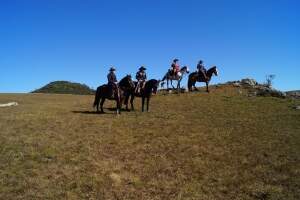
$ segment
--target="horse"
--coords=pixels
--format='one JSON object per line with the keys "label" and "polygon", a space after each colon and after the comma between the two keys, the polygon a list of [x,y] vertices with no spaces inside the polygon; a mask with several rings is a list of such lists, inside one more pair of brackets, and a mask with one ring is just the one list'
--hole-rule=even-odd
{"label": "horse", "polygon": [[116,112],[117,114],[121,114],[122,103],[124,99],[127,95],[127,93],[131,93],[128,91],[132,89],[131,88],[135,86],[133,81],[131,75],[127,75],[119,82],[118,87],[113,89],[113,97],[110,97],[109,94],[109,88],[107,84],[105,84],[101,86],[98,87],[95,94],[95,98],[93,106],[97,108],[97,112],[99,112],[99,103],[100,101],[100,105],[101,113],[104,113],[103,109],[103,105],[106,99],[112,100],[116,101],[117,106],[116,108]]}
{"label": "horse", "polygon": [[208,70],[207,69],[206,75],[208,79],[206,80],[204,76],[201,73],[200,77],[198,72],[194,72],[189,75],[188,82],[188,90],[191,91],[192,91],[194,86],[195,90],[199,90],[195,87],[196,82],[205,82],[206,84],[206,91],[209,92],[208,86],[211,79],[213,75],[218,76],[218,70],[216,66],[213,66],[213,67]]}
{"label": "horse", "polygon": [[[162,80],[162,83],[160,84],[164,84],[164,81],[167,80],[167,89],[169,89],[169,81],[171,81],[171,86],[172,86],[174,90],[175,88],[172,83],[173,80],[177,80],[177,85],[176,89],[180,89],[180,84],[182,80],[184,75],[189,73],[189,68],[186,66],[185,66],[181,68],[179,72],[178,72],[176,76],[174,75],[172,75],[172,71],[170,70],[166,73]],[[162,88],[162,85],[161,86]]]}
{"label": "horse", "polygon": [[144,88],[141,89],[140,93],[136,93],[135,90],[136,92],[135,88],[137,86],[137,82],[133,82],[135,83],[135,87],[128,91],[130,91],[130,95],[129,93],[127,93],[127,97],[125,99],[125,103],[127,111],[128,109],[128,101],[130,96],[131,111],[132,110],[134,110],[134,104],[133,104],[135,96],[136,97],[141,97],[142,99],[142,112],[144,112],[145,99],[146,101],[147,99],[147,112],[149,112],[149,106],[152,93],[156,94],[159,86],[160,80],[150,79],[152,80],[146,81]]}

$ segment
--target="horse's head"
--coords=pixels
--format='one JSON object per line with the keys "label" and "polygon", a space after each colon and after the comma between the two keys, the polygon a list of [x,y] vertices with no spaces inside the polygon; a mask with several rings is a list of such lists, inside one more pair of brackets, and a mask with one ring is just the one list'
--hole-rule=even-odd
{"label": "horse's head", "polygon": [[135,88],[135,85],[132,79],[132,76],[129,74],[127,75],[121,80],[119,84],[121,88],[122,87],[131,88]]}
{"label": "horse's head", "polygon": [[185,67],[182,67],[181,71],[184,75],[184,73],[189,73],[189,68],[187,66],[183,66]]}
{"label": "horse's head", "polygon": [[213,70],[214,68],[213,72],[215,76],[218,76],[218,70],[216,66],[213,66]]}
{"label": "horse's head", "polygon": [[129,74],[128,73],[126,77],[129,84],[131,88],[135,88],[135,84],[133,80],[132,81],[132,76]]}
{"label": "horse's head", "polygon": [[151,80],[153,85],[152,86],[152,91],[155,95],[157,92],[158,88],[161,81],[159,80],[151,79],[153,80]]}

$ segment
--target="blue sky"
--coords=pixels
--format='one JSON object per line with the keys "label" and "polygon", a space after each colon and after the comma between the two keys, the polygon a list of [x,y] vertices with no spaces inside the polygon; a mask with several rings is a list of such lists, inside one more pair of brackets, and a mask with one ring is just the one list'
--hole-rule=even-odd
{"label": "blue sky", "polygon": [[116,66],[118,79],[129,73],[134,74],[140,65],[145,65],[148,69],[148,76],[152,78],[162,78],[173,58],[180,58],[180,65],[186,65],[194,70],[199,59],[202,59],[207,67],[215,65],[219,68],[220,76],[212,78],[214,83],[236,80],[246,77],[252,77],[263,83],[266,74],[275,74],[274,86],[279,89],[286,90],[300,89],[300,1],[294,0],[153,0],[111,0],[107,1],[97,0],[0,0],[0,92],[29,92],[55,80],[65,80],[84,83],[94,88],[106,81],[106,75],[110,66]]}

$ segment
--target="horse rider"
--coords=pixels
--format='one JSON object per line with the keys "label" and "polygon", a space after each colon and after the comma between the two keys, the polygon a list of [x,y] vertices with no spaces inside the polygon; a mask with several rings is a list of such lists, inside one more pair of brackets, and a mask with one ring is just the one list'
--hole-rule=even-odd
{"label": "horse rider", "polygon": [[179,60],[178,59],[174,59],[172,64],[171,65],[171,72],[173,73],[170,73],[174,76],[177,76],[177,74],[180,70],[180,67],[178,63]]}
{"label": "horse rider", "polygon": [[203,66],[203,62],[204,61],[200,60],[197,65],[197,70],[200,77],[201,77],[202,74],[203,76],[207,81],[208,78],[206,74],[207,70],[206,71],[204,64]]}
{"label": "horse rider", "polygon": [[146,72],[146,68],[143,66],[142,65],[139,69],[139,70],[136,74],[136,78],[138,82],[137,83],[136,89],[135,91],[136,93],[140,93],[140,90],[144,88],[145,83],[147,79],[147,76],[145,70]]}
{"label": "horse rider", "polygon": [[113,67],[111,67],[109,71],[109,74],[107,75],[108,83],[109,93],[109,97],[113,97],[114,91],[114,89],[118,88],[117,82],[117,78],[115,73],[116,69]]}

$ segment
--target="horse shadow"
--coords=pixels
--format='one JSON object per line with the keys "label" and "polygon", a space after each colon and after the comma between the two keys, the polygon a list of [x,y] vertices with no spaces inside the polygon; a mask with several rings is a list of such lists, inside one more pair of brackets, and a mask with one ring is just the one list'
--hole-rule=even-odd
{"label": "horse shadow", "polygon": [[[107,110],[112,111],[116,111],[118,109],[116,108],[106,108]],[[130,112],[130,110],[126,110],[125,108],[122,108],[121,111],[126,112]]]}
{"label": "horse shadow", "polygon": [[[99,111],[71,111],[72,113],[79,114],[86,114],[90,115],[103,114],[114,114],[116,113],[111,113],[103,112],[103,113]],[[116,111],[116,108],[105,108],[109,111]],[[122,108],[123,109],[120,111],[126,112],[130,112],[127,110]]]}
{"label": "horse shadow", "polygon": [[103,114],[114,114],[112,113],[105,113],[104,111],[104,113],[96,111],[71,111],[72,113],[79,114],[86,114],[90,115]]}

